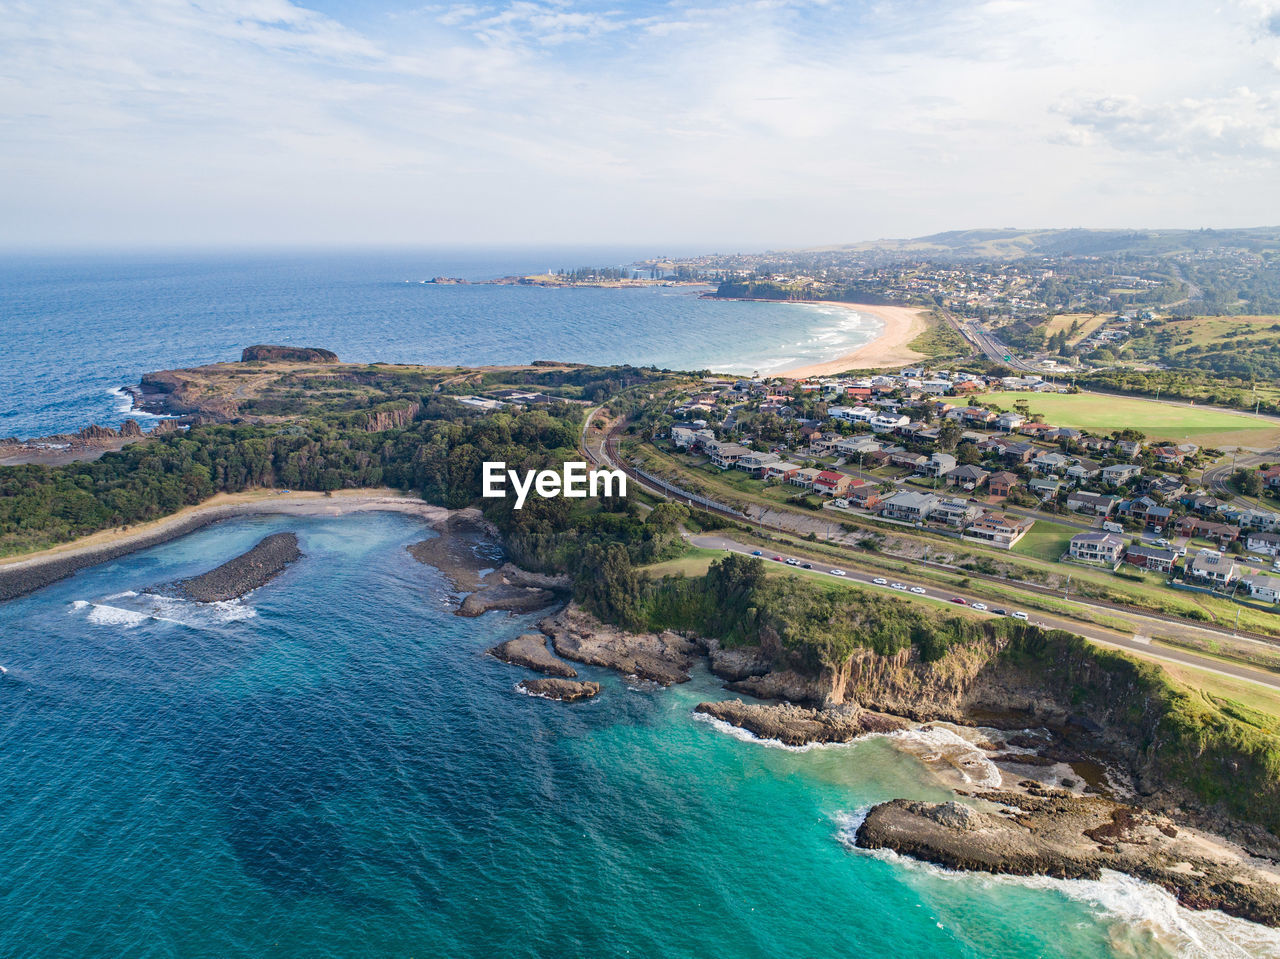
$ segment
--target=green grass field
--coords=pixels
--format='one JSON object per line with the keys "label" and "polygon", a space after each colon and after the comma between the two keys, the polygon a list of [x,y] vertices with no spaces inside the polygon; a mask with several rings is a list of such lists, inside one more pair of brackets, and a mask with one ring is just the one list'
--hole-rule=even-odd
{"label": "green grass field", "polygon": [[1254,417],[1246,414],[1168,404],[1149,399],[1084,393],[1078,394],[1041,394],[1022,392],[995,392],[980,396],[980,402],[993,403],[1011,411],[1016,402],[1024,401],[1033,414],[1039,413],[1052,425],[1088,430],[1105,436],[1115,430],[1130,428],[1142,431],[1150,440],[1195,443],[1199,445],[1222,448],[1241,446],[1263,449],[1280,443],[1280,427],[1271,419]]}
{"label": "green grass field", "polygon": [[1012,552],[1049,561],[1056,561],[1067,551],[1070,539],[1079,531],[1070,527],[1041,520],[1037,520],[1030,531],[1012,548]]}

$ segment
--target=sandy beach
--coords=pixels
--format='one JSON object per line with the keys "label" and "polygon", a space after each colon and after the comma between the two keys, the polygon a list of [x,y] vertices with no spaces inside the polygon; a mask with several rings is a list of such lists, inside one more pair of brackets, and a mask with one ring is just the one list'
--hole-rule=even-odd
{"label": "sandy beach", "polygon": [[909,349],[908,344],[926,330],[927,323],[924,310],[913,307],[843,303],[832,303],[823,301],[823,305],[841,306],[879,319],[884,324],[883,331],[875,339],[851,352],[826,362],[807,365],[784,371],[779,375],[795,379],[833,375],[853,369],[900,367],[925,359],[923,355]]}
{"label": "sandy beach", "polygon": [[126,528],[106,530],[38,552],[0,559],[0,601],[11,599],[70,575],[81,569],[177,538],[219,521],[240,516],[260,514],[282,514],[306,516],[334,516],[363,511],[393,511],[418,515],[431,524],[442,523],[450,511],[389,489],[338,490],[331,497],[318,492],[287,492],[261,490],[238,494],[219,494],[204,502],[155,521]]}

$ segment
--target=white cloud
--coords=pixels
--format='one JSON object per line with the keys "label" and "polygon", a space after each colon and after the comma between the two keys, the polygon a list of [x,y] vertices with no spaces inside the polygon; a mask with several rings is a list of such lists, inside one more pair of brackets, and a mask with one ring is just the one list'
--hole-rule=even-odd
{"label": "white cloud", "polygon": [[[859,7],[802,0],[736,0],[647,4],[537,0],[439,5],[341,20],[284,0],[82,0],[40,4],[0,2],[0,177],[20,188],[0,193],[0,242],[89,242],[167,240],[356,241],[726,239],[764,246],[916,233],[991,223],[1205,223],[1244,214],[1258,222],[1280,219],[1280,187],[1264,168],[1277,150],[1279,40],[1263,29],[1276,1],[1237,3],[1220,12],[1199,3],[1108,5],[1097,2],[872,3]],[[1201,174],[1189,183],[1187,157],[1197,159]],[[1162,206],[1147,188],[1168,182]],[[1231,183],[1213,179],[1215,165],[1232,173]]]}

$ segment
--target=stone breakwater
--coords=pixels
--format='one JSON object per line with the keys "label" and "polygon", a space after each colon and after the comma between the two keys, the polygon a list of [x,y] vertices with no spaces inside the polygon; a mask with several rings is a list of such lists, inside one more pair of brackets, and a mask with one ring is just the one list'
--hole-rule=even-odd
{"label": "stone breakwater", "polygon": [[162,592],[171,592],[184,598],[203,603],[221,602],[237,598],[268,583],[302,556],[296,534],[288,531],[265,537],[250,550],[210,571],[195,577],[175,582]]}

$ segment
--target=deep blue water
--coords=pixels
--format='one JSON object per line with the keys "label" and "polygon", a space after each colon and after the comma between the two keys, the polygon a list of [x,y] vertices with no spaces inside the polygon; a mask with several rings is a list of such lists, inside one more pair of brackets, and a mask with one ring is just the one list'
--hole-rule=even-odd
{"label": "deep blue water", "polygon": [[564,267],[631,263],[646,251],[596,250],[427,252],[88,257],[12,257],[0,264],[0,436],[32,437],[77,430],[91,422],[115,426],[128,414],[129,400],[115,391],[149,371],[238,359],[243,347],[259,342],[328,347],[347,360],[457,364],[524,363],[538,358],[735,372],[774,371],[840,355],[875,336],[879,322],[833,306],[708,301],[687,287],[626,290],[434,285],[420,282],[440,274],[476,280]]}
{"label": "deep blue water", "polygon": [[[483,655],[491,645],[529,629],[536,617],[457,618],[440,574],[411,560],[403,547],[427,534],[420,522],[400,515],[366,514],[343,518],[258,518],[233,521],[105,565],[0,607],[0,820],[0,957],[323,956],[959,957],[1221,955],[1263,954],[1277,939],[1231,947],[1242,926],[1182,912],[1166,896],[1124,879],[1091,883],[1025,882],[961,876],[851,850],[844,840],[861,807],[889,796],[943,797],[929,770],[886,738],[802,753],[746,742],[692,716],[696,702],[724,693],[704,672],[686,687],[635,690],[611,674],[582,669],[606,687],[597,701],[568,705],[525,697],[512,688],[524,672]],[[242,602],[205,607],[129,594],[216,565],[275,530],[297,530],[306,557]]]}

